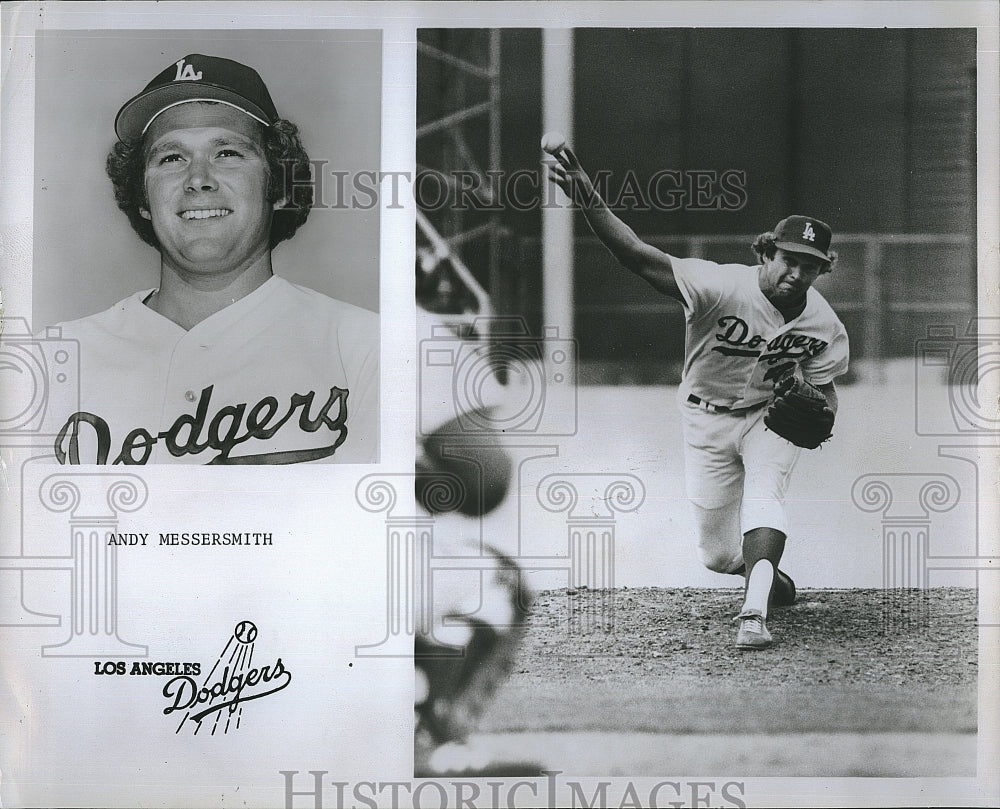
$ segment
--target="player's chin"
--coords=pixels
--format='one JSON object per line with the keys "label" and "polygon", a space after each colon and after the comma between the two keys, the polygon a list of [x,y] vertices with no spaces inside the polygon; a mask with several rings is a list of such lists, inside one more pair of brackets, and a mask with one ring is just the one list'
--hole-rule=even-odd
{"label": "player's chin", "polygon": [[791,304],[801,301],[805,294],[805,290],[792,285],[782,283],[778,285],[776,292],[776,296],[782,303]]}
{"label": "player's chin", "polygon": [[218,275],[230,269],[248,265],[251,259],[248,251],[237,249],[228,244],[221,244],[216,240],[207,238],[189,242],[172,252],[168,264],[182,271],[196,275]]}

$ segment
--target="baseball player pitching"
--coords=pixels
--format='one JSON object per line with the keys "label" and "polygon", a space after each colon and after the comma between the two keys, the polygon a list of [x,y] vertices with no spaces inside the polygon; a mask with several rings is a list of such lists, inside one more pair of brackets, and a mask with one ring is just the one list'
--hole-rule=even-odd
{"label": "baseball player pitching", "polygon": [[835,266],[836,254],[830,250],[832,231],[823,221],[807,216],[788,216],[751,244],[759,263],[750,266],[671,256],[645,243],[605,205],[574,153],[556,140],[549,175],[583,213],[594,233],[623,266],[650,284],[658,292],[681,302],[686,316],[685,358],[678,400],[683,425],[687,493],[695,512],[700,560],[711,570],[745,577],[745,598],[737,622],[736,645],[740,650],[760,650],[773,644],[767,624],[769,606],[787,606],[795,601],[795,585],[779,567],[789,529],[784,501],[790,477],[802,448],[816,448],[831,436],[838,403],[834,380],[848,369],[849,345],[845,328],[813,283]]}
{"label": "baseball player pitching", "polygon": [[280,464],[306,462],[374,462],[377,458],[378,321],[376,314],[293,284],[272,274],[271,251],[305,222],[312,202],[311,167],[295,125],[280,117],[261,77],[250,67],[221,57],[191,54],[169,65],[120,108],[114,124],[118,140],[106,160],[117,203],[138,236],[160,253],[160,286],[140,291],[98,314],[61,325],[63,338],[79,341],[81,400],[65,413],[54,447],[55,458],[62,464]]}

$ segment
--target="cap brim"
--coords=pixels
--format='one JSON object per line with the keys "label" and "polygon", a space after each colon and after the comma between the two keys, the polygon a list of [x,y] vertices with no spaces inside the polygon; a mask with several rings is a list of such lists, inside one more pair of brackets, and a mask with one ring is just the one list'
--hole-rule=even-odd
{"label": "cap brim", "polygon": [[252,117],[265,122],[269,120],[267,113],[241,95],[228,89],[204,82],[184,81],[158,87],[140,94],[129,101],[120,109],[115,121],[115,131],[121,141],[139,140],[149,121],[166,108],[188,100],[202,99],[217,100],[231,105],[247,113]]}
{"label": "cap brim", "polygon": [[827,262],[831,261],[831,257],[816,248],[801,244],[797,242],[786,242],[776,241],[774,246],[788,252],[803,253],[817,257]]}

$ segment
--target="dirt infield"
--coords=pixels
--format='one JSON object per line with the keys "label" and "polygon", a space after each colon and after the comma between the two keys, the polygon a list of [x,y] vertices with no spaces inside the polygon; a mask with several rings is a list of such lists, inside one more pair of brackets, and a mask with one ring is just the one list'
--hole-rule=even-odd
{"label": "dirt infield", "polygon": [[496,750],[547,755],[546,764],[566,771],[605,774],[654,775],[688,765],[732,764],[744,775],[974,775],[975,737],[977,726],[977,593],[971,589],[937,588],[924,591],[802,590],[795,606],[773,611],[769,622],[776,644],[764,653],[735,650],[732,617],[738,610],[742,591],[735,589],[622,588],[603,592],[554,590],[541,593],[535,602],[526,639],[511,676],[482,722],[479,742]]}

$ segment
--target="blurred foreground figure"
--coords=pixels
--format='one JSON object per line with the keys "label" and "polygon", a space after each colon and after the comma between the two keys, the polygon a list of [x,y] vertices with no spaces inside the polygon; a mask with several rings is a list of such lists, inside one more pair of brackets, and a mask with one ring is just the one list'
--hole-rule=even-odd
{"label": "blurred foreground figure", "polygon": [[[503,409],[504,387],[494,378],[486,382],[478,409],[458,403],[449,376],[433,389],[421,389],[421,423],[423,430],[418,429],[415,492],[418,508],[434,517],[434,555],[468,558],[485,569],[456,570],[435,577],[431,604],[432,624],[430,633],[418,633],[415,639],[416,698],[415,777],[540,775],[538,763],[497,761],[468,743],[482,714],[509,673],[523,637],[532,594],[527,591],[518,562],[497,548],[480,546],[480,519],[494,512],[507,498],[514,476],[513,461],[499,439],[499,431],[484,430]],[[461,327],[449,327],[440,316],[418,308],[418,340],[440,335],[445,328],[473,352],[482,349],[482,363],[489,363],[488,344]],[[469,420],[478,426],[474,433],[462,430]]]}

